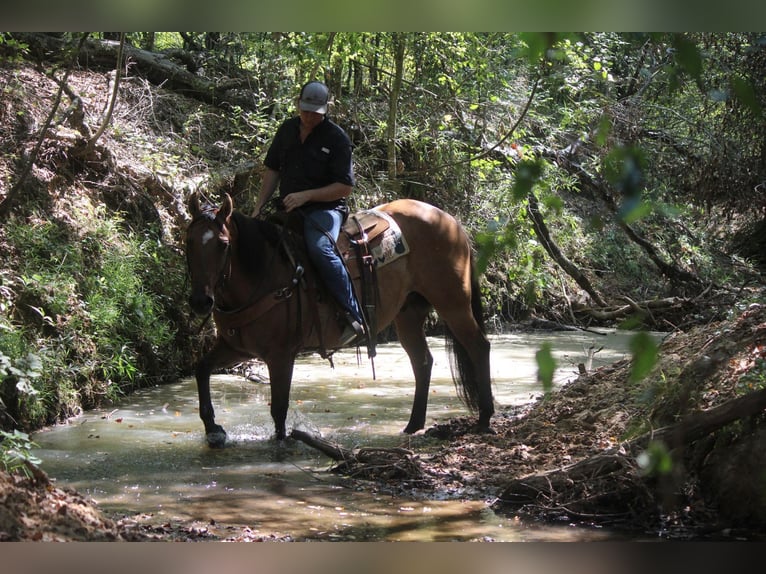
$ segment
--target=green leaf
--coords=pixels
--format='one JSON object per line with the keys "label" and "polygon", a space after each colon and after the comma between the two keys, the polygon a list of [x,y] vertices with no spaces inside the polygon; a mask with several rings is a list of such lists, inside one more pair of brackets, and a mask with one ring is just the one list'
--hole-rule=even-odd
{"label": "green leaf", "polygon": [[546,342],[542,344],[541,348],[537,351],[535,356],[538,367],[537,380],[542,384],[544,393],[546,397],[553,391],[553,377],[556,367],[556,362],[552,354],[552,349],[551,344]]}
{"label": "green leaf", "polygon": [[746,79],[740,76],[734,76],[732,79],[733,90],[740,102],[758,116],[761,116],[762,110],[752,83]]}
{"label": "green leaf", "polygon": [[652,212],[654,207],[652,203],[644,201],[639,201],[626,210],[621,214],[623,221],[627,224],[632,224],[647,216]]}
{"label": "green leaf", "polygon": [[651,336],[646,332],[642,331],[633,336],[630,341],[629,346],[633,358],[630,375],[630,381],[634,383],[639,381],[646,377],[651,371],[657,361],[658,355],[658,347]]}
{"label": "green leaf", "polygon": [[515,201],[520,201],[527,197],[532,190],[533,186],[540,178],[542,174],[542,164],[538,161],[524,160],[518,164],[515,170],[515,181],[512,192]]}
{"label": "green leaf", "polygon": [[609,117],[605,114],[606,115],[601,116],[595,136],[595,140],[598,146],[604,146],[607,142],[612,129],[612,123]]}
{"label": "green leaf", "polygon": [[675,55],[676,62],[691,76],[699,83],[701,80],[701,76],[703,68],[702,57],[695,43],[685,36],[681,35],[676,35],[674,39]]}
{"label": "green leaf", "polygon": [[672,458],[665,444],[658,441],[651,441],[647,447],[647,449],[639,454],[636,461],[640,468],[643,475],[648,476],[666,475],[672,471],[673,463]]}

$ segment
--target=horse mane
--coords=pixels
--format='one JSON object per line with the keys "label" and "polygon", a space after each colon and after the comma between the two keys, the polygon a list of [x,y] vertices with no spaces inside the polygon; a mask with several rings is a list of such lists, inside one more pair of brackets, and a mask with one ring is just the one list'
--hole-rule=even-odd
{"label": "horse mane", "polygon": [[264,272],[267,262],[263,256],[264,252],[264,247],[269,246],[277,250],[282,239],[282,234],[278,226],[266,221],[250,217],[239,211],[233,211],[231,217],[238,230],[238,244],[248,247],[237,249],[237,255],[246,273],[258,274]]}

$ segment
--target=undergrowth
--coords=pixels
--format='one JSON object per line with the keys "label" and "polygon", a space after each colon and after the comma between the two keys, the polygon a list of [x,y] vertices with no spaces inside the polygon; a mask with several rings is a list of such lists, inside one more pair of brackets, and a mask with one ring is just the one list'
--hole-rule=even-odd
{"label": "undergrowth", "polygon": [[113,401],[131,390],[178,378],[183,348],[173,343],[178,329],[173,293],[184,290],[184,267],[177,254],[148,232],[140,234],[124,229],[119,215],[81,201],[78,209],[70,208],[67,218],[53,219],[36,212],[25,218],[11,217],[6,223],[5,234],[15,273],[0,275],[0,305],[4,312],[0,321],[0,411],[4,428],[32,429]]}

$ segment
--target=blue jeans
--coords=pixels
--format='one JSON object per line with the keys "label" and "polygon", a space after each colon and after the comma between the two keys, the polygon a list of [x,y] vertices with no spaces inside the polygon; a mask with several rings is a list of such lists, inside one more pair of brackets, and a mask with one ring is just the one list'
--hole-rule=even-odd
{"label": "blue jeans", "polygon": [[334,296],[340,305],[354,317],[360,324],[364,324],[354,293],[352,283],[341,257],[336,250],[334,244],[339,235],[343,221],[343,213],[335,209],[319,209],[315,208],[304,211],[304,234],[308,255],[318,272],[325,285]]}

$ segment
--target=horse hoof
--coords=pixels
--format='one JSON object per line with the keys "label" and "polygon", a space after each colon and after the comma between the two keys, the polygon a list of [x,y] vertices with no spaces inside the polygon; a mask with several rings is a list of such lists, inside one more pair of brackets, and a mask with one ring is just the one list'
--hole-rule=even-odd
{"label": "horse hoof", "polygon": [[227,436],[225,431],[221,429],[206,434],[206,439],[207,443],[210,448],[223,448],[225,445]]}
{"label": "horse hoof", "polygon": [[494,435],[497,433],[488,425],[487,425],[480,424],[475,427],[475,433],[480,434]]}

